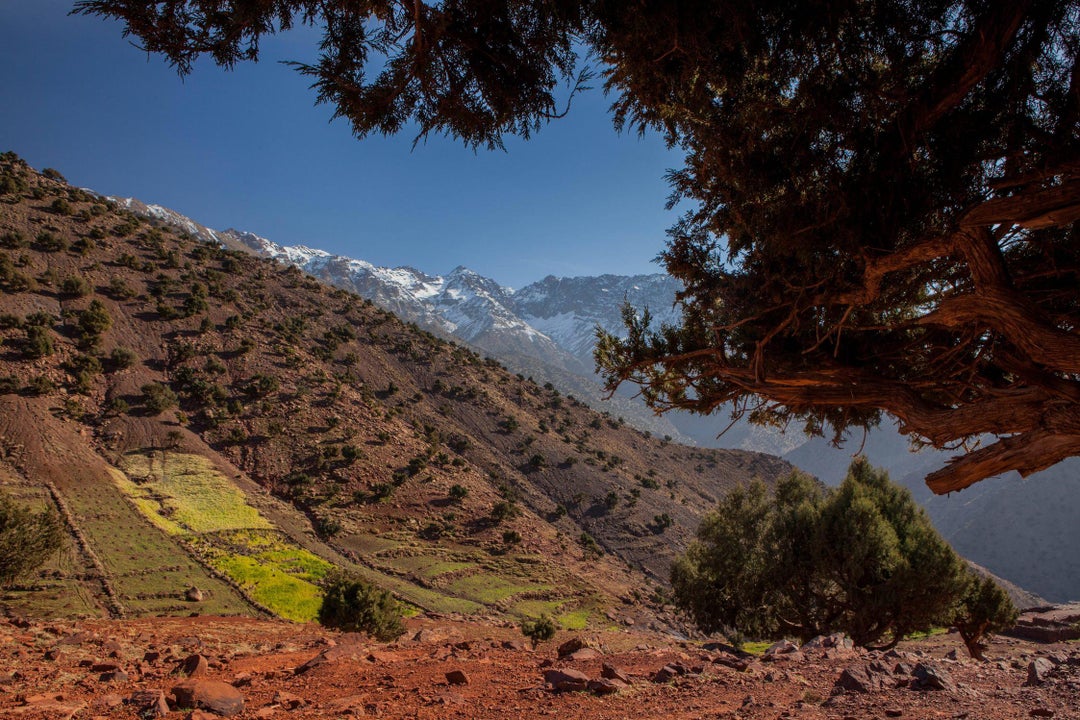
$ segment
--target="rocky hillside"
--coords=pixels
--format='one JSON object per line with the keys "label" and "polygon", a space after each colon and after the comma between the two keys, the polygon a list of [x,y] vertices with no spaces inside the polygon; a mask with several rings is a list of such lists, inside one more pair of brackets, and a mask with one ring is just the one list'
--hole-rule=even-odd
{"label": "rocky hillside", "polygon": [[739,422],[717,439],[717,432],[729,424],[726,417],[670,413],[658,418],[629,396],[631,392],[604,399],[592,370],[592,350],[597,325],[613,332],[621,329],[621,307],[627,299],[637,308],[648,307],[659,323],[677,319],[673,304],[678,284],[667,275],[546,278],[515,291],[460,267],[445,276],[432,276],[409,267],[386,268],[308,248],[281,246],[257,235],[233,230],[214,231],[168,209],[125,199],[121,204],[145,216],[163,221],[203,239],[291,264],[324,281],[356,293],[434,333],[469,343],[520,373],[549,383],[654,434],[707,447],[735,448],[779,455],[830,484],[840,482],[854,452],[864,452],[875,465],[888,469],[894,479],[906,485],[929,512],[937,528],[963,555],[1028,589],[1059,603],[1080,597],[1080,561],[1075,553],[1060,551],[1080,544],[1080,463],[1065,463],[1022,481],[1015,475],[984,482],[957,496],[941,498],[928,493],[922,478],[946,462],[950,454],[928,450],[915,453],[891,424],[836,449],[821,438],[807,438],[796,430],[785,434]]}
{"label": "rocky hillside", "polygon": [[345,290],[329,288],[298,269],[200,240],[190,229],[138,214],[66,184],[55,170],[39,175],[9,153],[0,162],[0,482],[23,501],[60,508],[71,530],[70,544],[42,575],[3,598],[9,606],[53,614],[127,615],[200,612],[266,614],[306,620],[317,611],[319,579],[336,565],[359,573],[426,611],[517,616],[554,615],[568,628],[593,623],[655,622],[670,557],[685,545],[700,517],[728,487],[757,475],[772,480],[791,467],[770,455],[683,447],[632,428],[555,389],[509,372],[498,363],[408,323]]}

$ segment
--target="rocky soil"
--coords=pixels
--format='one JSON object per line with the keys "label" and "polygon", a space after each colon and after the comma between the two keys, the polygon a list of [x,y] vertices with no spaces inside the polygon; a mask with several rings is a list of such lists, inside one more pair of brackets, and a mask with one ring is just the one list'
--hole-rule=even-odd
{"label": "rocky soil", "polygon": [[411,618],[408,633],[396,643],[378,644],[361,635],[335,633],[316,626],[239,618],[193,617],[189,618],[62,622],[0,621],[0,716],[26,718],[188,718],[206,720],[219,716],[284,720],[312,717],[455,718],[529,718],[547,716],[570,718],[963,718],[997,720],[1031,717],[1080,718],[1080,644],[1043,644],[1003,637],[992,642],[985,663],[965,658],[957,635],[938,635],[885,652],[854,649],[832,637],[802,647],[780,644],[761,656],[741,656],[722,646],[681,642],[637,630],[578,635],[563,634],[533,650],[510,624],[462,623],[440,617]]}

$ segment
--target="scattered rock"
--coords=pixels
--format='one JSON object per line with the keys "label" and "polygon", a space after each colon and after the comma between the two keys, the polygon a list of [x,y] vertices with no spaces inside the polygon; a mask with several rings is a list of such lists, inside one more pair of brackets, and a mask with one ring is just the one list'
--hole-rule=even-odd
{"label": "scattered rock", "polygon": [[307,706],[307,701],[299,697],[295,696],[283,691],[277,691],[273,697],[272,704],[280,706],[288,710],[293,710]]}
{"label": "scattered rock", "polygon": [[217,715],[199,709],[195,709],[190,713],[188,720],[217,720]]}
{"label": "scattered rock", "polygon": [[204,594],[202,590],[195,586],[190,586],[185,592],[184,596],[187,601],[192,602],[202,602],[204,599]]}
{"label": "scattered rock", "polygon": [[114,694],[107,694],[102,696],[95,698],[92,705],[95,709],[113,709],[122,705],[123,703],[121,696]]}
{"label": "scattered rock", "polygon": [[616,693],[628,685],[618,680],[603,678],[588,681],[587,686],[588,690],[598,695],[608,695]]}
{"label": "scattered rock", "polygon": [[587,661],[596,659],[602,656],[602,653],[591,647],[584,647],[570,654],[563,659],[570,661]]}
{"label": "scattered rock", "polygon": [[324,664],[345,660],[358,660],[366,658],[370,653],[365,647],[349,644],[339,644],[321,652],[310,660],[297,667],[294,671],[295,674],[302,674]]}
{"label": "scattered rock", "polygon": [[231,716],[244,710],[244,696],[233,686],[221,681],[190,679],[172,688],[172,693],[176,699],[178,706],[209,710],[224,716]]}
{"label": "scattered rock", "polygon": [[467,676],[465,672],[459,669],[455,669],[445,673],[445,676],[448,683],[452,685],[466,685],[470,683],[469,677]]}
{"label": "scattered rock", "polygon": [[1034,717],[1045,717],[1049,718],[1054,717],[1055,714],[1053,710],[1043,707],[1033,708],[1029,713],[1029,716]]}
{"label": "scattered rock", "polygon": [[544,676],[545,682],[552,686],[555,690],[560,692],[577,691],[584,691],[588,690],[588,683],[590,679],[586,674],[576,670],[567,668],[568,669],[549,669],[544,671]]}
{"label": "scattered rock", "polygon": [[100,682],[125,682],[129,680],[129,676],[128,673],[121,669],[117,669],[102,673],[99,677]]}
{"label": "scattered rock", "polygon": [[891,673],[881,671],[885,668],[879,665],[876,667],[866,664],[848,667],[844,669],[835,683],[834,687],[847,691],[861,693],[869,693],[878,692],[890,688],[896,685]]}
{"label": "scattered rock", "polygon": [[942,669],[927,663],[918,663],[912,671],[913,679],[911,683],[912,688],[918,690],[929,690],[955,692],[957,688],[950,675]]}
{"label": "scattered rock", "polygon": [[208,662],[206,658],[199,654],[193,654],[184,660],[178,668],[176,672],[189,677],[197,677],[205,675],[208,669]]}
{"label": "scattered rock", "polygon": [[557,654],[560,659],[564,658],[590,646],[587,641],[580,637],[575,637],[560,644],[557,650]]}
{"label": "scattered rock", "polygon": [[1027,679],[1024,684],[1027,686],[1038,686],[1044,684],[1047,680],[1054,667],[1053,663],[1047,658],[1040,657],[1031,661],[1028,666],[1028,674]]}
{"label": "scattered rock", "polygon": [[601,677],[605,679],[616,680],[627,685],[631,684],[630,678],[621,670],[611,665],[604,663],[601,670]]}
{"label": "scattered rock", "polygon": [[903,710],[896,708],[885,709],[884,713],[886,717],[899,717],[903,716]]}
{"label": "scattered rock", "polygon": [[764,656],[769,657],[797,652],[799,651],[799,646],[796,644],[788,640],[780,640],[765,650]]}
{"label": "scattered rock", "polygon": [[139,709],[140,716],[146,716],[158,718],[164,717],[168,714],[170,710],[163,691],[159,689],[157,690],[145,690],[137,691],[130,696],[128,700],[129,703]]}
{"label": "scattered rock", "polygon": [[660,668],[653,676],[651,680],[655,683],[667,683],[679,676],[687,674],[689,669],[679,663],[670,663]]}

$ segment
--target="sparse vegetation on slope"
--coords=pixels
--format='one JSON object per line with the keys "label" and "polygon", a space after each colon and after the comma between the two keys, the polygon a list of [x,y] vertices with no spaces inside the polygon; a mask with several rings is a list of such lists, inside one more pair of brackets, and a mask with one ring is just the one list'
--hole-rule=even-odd
{"label": "sparse vegetation on slope", "polygon": [[[214,574],[224,574],[260,604],[275,607],[269,577],[255,575],[251,559],[278,562],[251,544],[272,538],[298,550],[282,562],[280,578],[315,584],[321,576],[308,561],[296,565],[299,550],[353,573],[423,609],[445,612],[490,611],[525,618],[544,612],[574,626],[603,617],[647,619],[663,612],[652,589],[665,582],[671,553],[684,546],[701,513],[737,484],[756,475],[770,481],[790,468],[767,455],[686,448],[630,429],[616,418],[593,412],[579,401],[504,370],[497,362],[419,330],[347,292],[330,289],[298,271],[192,239],[176,228],[144,220],[100,198],[37,174],[9,153],[0,160],[0,177],[17,189],[0,197],[0,251],[6,258],[0,328],[0,406],[11,427],[0,465],[28,482],[53,476],[128,612],[184,612],[183,589],[191,585],[214,586],[199,611],[256,611]],[[277,614],[310,617],[315,604],[310,604]],[[64,215],[49,210],[57,197],[69,205]],[[31,281],[10,285],[15,273]],[[116,541],[116,523],[128,534]]]}

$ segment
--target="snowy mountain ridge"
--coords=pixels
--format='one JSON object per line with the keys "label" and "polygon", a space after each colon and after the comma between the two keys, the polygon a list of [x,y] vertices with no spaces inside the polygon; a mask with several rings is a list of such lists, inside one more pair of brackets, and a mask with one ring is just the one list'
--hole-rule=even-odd
{"label": "snowy mountain ridge", "polygon": [[597,325],[615,333],[622,329],[621,308],[627,299],[636,306],[648,306],[660,320],[671,321],[678,316],[673,307],[677,282],[665,274],[629,276],[603,275],[594,277],[560,278],[550,276],[516,291],[460,265],[445,275],[429,275],[410,266],[380,267],[366,261],[302,245],[285,246],[253,233],[234,229],[214,230],[170,209],[129,198],[109,198],[122,207],[169,224],[207,242],[213,242],[292,265],[325,282],[356,293],[382,307],[437,334],[455,337],[501,358],[529,358],[587,378],[593,371],[592,353]]}

